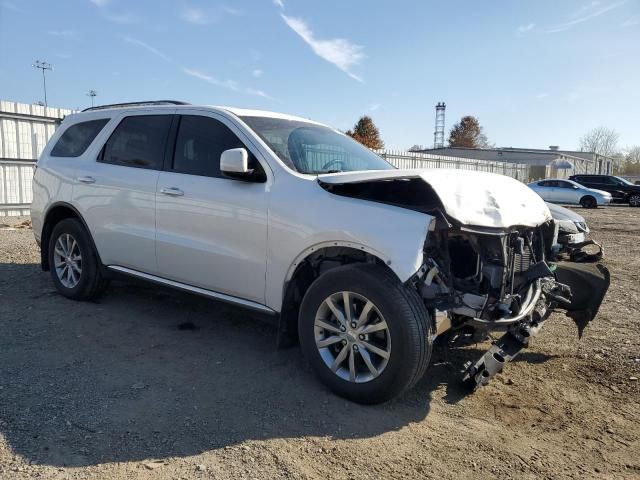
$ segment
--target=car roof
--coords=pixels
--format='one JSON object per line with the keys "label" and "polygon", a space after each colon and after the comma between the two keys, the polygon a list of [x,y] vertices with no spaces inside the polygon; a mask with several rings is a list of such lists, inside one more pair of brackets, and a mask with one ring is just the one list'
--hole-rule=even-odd
{"label": "car roof", "polygon": [[223,110],[239,117],[257,117],[274,118],[293,121],[297,121],[326,126],[326,125],[307,118],[283,113],[264,110],[240,108],[231,106],[201,105],[189,104],[184,102],[170,101],[157,101],[155,102],[138,102],[98,106],[86,109],[79,113],[83,116],[90,113],[99,112],[103,114],[106,112],[110,113],[153,109],[161,109],[174,108],[179,111],[184,109],[188,110],[199,109],[203,109],[217,111]]}

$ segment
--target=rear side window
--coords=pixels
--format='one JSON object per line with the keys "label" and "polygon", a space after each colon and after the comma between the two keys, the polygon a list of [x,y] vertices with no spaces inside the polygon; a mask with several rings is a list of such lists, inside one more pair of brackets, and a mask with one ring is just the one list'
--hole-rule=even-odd
{"label": "rear side window", "polygon": [[[222,177],[220,170],[220,158],[223,151],[235,148],[246,148],[241,140],[225,125],[219,121],[209,117],[188,115],[183,115],[180,120],[174,153],[173,170],[180,173],[214,177]],[[250,157],[250,167],[255,168],[256,160]]]}
{"label": "rear side window", "polygon": [[145,115],[125,117],[116,128],[104,147],[99,160],[104,163],[142,168],[161,169],[163,163],[167,139],[172,119],[172,115]]}
{"label": "rear side window", "polygon": [[50,154],[53,157],[77,157],[83,154],[98,134],[110,119],[98,119],[89,121],[78,123],[71,126],[63,133],[53,148]]}

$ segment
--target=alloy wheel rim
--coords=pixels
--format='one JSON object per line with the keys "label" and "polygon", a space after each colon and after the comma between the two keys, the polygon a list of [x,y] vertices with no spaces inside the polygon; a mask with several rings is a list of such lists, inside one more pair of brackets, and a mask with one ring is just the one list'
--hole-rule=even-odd
{"label": "alloy wheel rim", "polygon": [[67,233],[63,233],[58,238],[55,244],[53,258],[54,256],[54,267],[58,278],[61,284],[66,288],[73,288],[77,286],[80,280],[82,272],[82,257],[78,243],[73,236]]}
{"label": "alloy wheel rim", "polygon": [[633,195],[630,199],[630,205],[633,206],[640,206],[640,196],[638,195]]}
{"label": "alloy wheel rim", "polygon": [[391,352],[391,338],[388,324],[376,306],[368,298],[354,292],[342,291],[331,295],[322,302],[316,314],[314,325],[315,344],[324,363],[333,373],[342,379],[354,383],[366,383],[378,377],[387,366]]}

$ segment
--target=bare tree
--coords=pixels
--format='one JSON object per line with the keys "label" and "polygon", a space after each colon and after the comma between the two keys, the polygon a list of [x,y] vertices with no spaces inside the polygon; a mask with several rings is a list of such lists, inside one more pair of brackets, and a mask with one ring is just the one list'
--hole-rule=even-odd
{"label": "bare tree", "polygon": [[419,152],[426,149],[426,147],[422,145],[418,144],[415,144],[407,150],[410,152]]}
{"label": "bare tree", "polygon": [[579,145],[580,151],[591,152],[601,155],[612,157],[617,153],[619,134],[614,130],[603,126],[592,129],[580,138]]}
{"label": "bare tree", "polygon": [[629,148],[624,158],[624,165],[622,170],[624,174],[633,175],[640,175],[640,146],[634,146]]}

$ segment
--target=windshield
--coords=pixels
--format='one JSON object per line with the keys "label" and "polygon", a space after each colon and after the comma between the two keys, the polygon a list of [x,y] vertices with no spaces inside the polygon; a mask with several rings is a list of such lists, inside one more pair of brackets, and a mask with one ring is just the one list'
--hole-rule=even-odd
{"label": "windshield", "polygon": [[267,117],[243,116],[242,120],[254,130],[286,165],[298,172],[308,174],[332,173],[350,171],[375,170],[386,170],[395,168],[365,147],[349,137],[326,127],[307,122]]}
{"label": "windshield", "polygon": [[624,185],[634,185],[634,184],[626,179],[619,177],[615,176],[614,178],[621,182]]}

